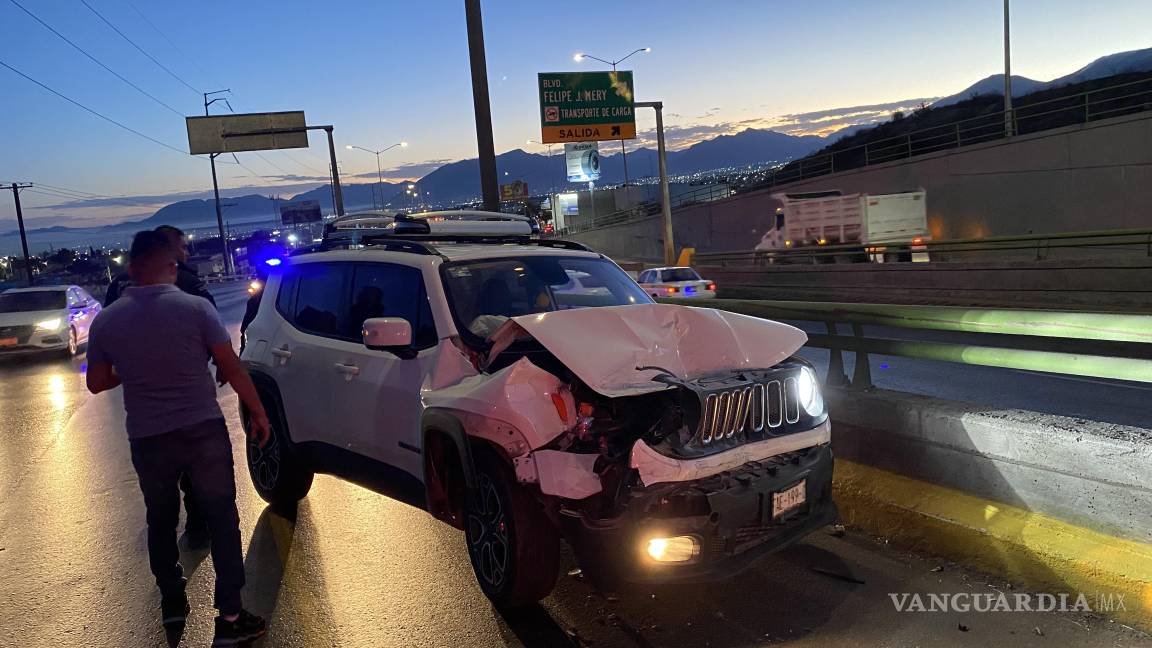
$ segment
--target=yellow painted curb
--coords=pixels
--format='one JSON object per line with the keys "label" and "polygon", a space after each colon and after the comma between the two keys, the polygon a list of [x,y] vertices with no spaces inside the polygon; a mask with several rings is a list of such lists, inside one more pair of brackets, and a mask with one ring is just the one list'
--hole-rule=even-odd
{"label": "yellow painted curb", "polygon": [[1113,610],[1109,616],[1152,629],[1152,545],[1114,537],[1061,521],[1055,518],[838,458],[834,476],[834,494],[845,523],[909,548],[943,556],[1001,576],[1032,589],[1054,593],[1079,591],[1091,597],[1101,594],[1123,595],[1125,610]]}

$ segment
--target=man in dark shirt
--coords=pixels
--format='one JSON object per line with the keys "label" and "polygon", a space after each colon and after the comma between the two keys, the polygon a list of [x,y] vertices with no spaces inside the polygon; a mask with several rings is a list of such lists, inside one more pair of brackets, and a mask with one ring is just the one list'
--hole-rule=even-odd
{"label": "man in dark shirt", "polygon": [[177,256],[164,234],[147,230],[135,236],[129,257],[133,283],[115,303],[102,311],[92,324],[88,349],[87,387],[93,394],[123,386],[126,426],[132,457],[147,512],[147,536],[150,567],[161,593],[162,622],[166,625],[182,624],[190,610],[175,537],[179,514],[179,482],[182,476],[189,479],[190,489],[212,536],[212,561],[216,572],[215,607],[219,608],[213,645],[235,645],[265,634],[265,620],[244,611],[240,595],[245,579],[236,497],[233,455],[226,422],[217,401],[216,385],[207,367],[211,356],[248,411],[249,431],[262,448],[270,436],[270,425],[260,397],[232,347],[231,338],[211,305],[176,288]]}
{"label": "man in dark shirt", "polygon": [[[170,225],[157,226],[154,231],[165,236],[172,248],[177,265],[176,287],[190,295],[204,298],[215,307],[214,298],[208,290],[206,284],[194,268],[187,265],[188,254],[186,236],[182,230]],[[207,527],[192,495],[189,481],[185,476],[179,484],[184,494],[184,500],[187,516],[185,526],[185,537],[189,550],[201,550],[207,547],[210,541]],[[110,282],[103,305],[106,309],[115,302],[132,283],[132,279],[128,272],[120,274]]]}
{"label": "man in dark shirt", "polygon": [[[188,254],[186,236],[182,230],[170,225],[162,225],[153,230],[165,235],[175,250],[178,270],[176,286],[186,293],[204,298],[215,306],[214,298],[208,290],[205,281],[200,276],[196,270],[187,264]],[[122,293],[123,289],[131,284],[131,278],[128,273],[121,273],[111,281],[105,297],[104,307],[110,306]]]}

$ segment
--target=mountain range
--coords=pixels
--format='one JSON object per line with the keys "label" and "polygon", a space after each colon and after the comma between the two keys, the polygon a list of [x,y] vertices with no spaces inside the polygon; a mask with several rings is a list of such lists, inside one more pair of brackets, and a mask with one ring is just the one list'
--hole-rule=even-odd
{"label": "mountain range", "polygon": [[[1099,58],[1077,71],[1050,81],[1044,82],[1012,74],[1012,97],[1019,97],[1038,91],[1126,73],[1150,71],[1152,67],[1152,48],[1113,54]],[[973,97],[984,95],[1004,95],[1004,74],[996,74],[982,79],[959,93],[938,100],[932,104],[937,107],[952,105]]]}

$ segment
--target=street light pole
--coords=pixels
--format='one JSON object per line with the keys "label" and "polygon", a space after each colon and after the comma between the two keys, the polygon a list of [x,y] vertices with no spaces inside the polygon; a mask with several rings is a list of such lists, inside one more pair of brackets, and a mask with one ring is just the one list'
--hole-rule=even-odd
{"label": "street light pole", "polygon": [[490,211],[500,211],[500,200],[493,135],[482,20],[480,0],[464,0],[465,8],[473,94],[478,150],[478,158],[484,209]]}
{"label": "street light pole", "polygon": [[1010,0],[1004,0],[1004,24],[1003,28],[1004,36],[1004,84],[1005,88],[1004,101],[1005,123],[1005,136],[1011,137],[1014,131],[1014,127],[1011,81],[1011,60],[1010,37]]}
{"label": "street light pole", "polygon": [[662,220],[664,239],[664,257],[665,265],[671,266],[676,262],[671,211],[670,192],[667,173],[666,152],[662,113],[663,104],[659,101],[654,102],[636,102],[635,107],[650,107],[655,109],[657,134],[659,167],[662,202]]}
{"label": "street light pole", "polygon": [[[353,145],[346,145],[346,149],[351,150],[355,149],[370,153],[376,156],[378,171],[378,186],[380,193],[379,210],[383,211],[384,206],[382,184],[382,169],[380,159],[381,154],[397,147],[407,147],[408,143],[404,141],[392,145],[380,150],[374,150],[359,146]],[[376,206],[376,190],[373,191],[374,209]]]}
{"label": "street light pole", "polygon": [[[647,53],[651,52],[651,47],[645,47],[636,49],[623,58],[611,61],[603,59],[583,53],[577,53],[574,57],[575,62],[579,62],[585,58],[589,58],[610,65],[613,72],[617,72],[617,65],[623,62],[634,55],[641,52]],[[624,182],[624,186],[627,187],[629,183],[629,179],[626,152],[625,142],[622,138],[620,141],[622,155]]]}

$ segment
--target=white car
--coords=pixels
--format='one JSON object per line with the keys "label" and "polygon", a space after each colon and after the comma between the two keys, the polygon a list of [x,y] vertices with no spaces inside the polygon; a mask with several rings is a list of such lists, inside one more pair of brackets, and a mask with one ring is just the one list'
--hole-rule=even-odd
{"label": "white car", "polygon": [[625,582],[670,582],[722,577],[836,519],[831,493],[830,425],[814,370],[795,354],[807,339],[803,332],[785,324],[709,309],[657,304],[614,262],[573,242],[532,238],[526,219],[488,214],[502,222],[439,221],[401,217],[391,233],[365,237],[346,248],[290,256],[272,268],[254,319],[246,329],[243,359],[272,420],[273,437],[263,449],[249,442],[246,461],[255,490],[271,504],[288,508],[307,495],[316,472],[334,474],[425,509],[433,516],[462,530],[481,590],[498,606],[530,605],[548,594],[556,581],[561,540],[569,543],[590,582],[606,588]]}
{"label": "white car", "polygon": [[76,354],[80,346],[87,342],[90,325],[102,307],[89,293],[79,286],[47,286],[41,287],[10,289],[0,293],[0,355],[46,352],[59,352],[71,356]]}
{"label": "white car", "polygon": [[655,298],[664,297],[687,298],[716,298],[716,286],[714,282],[701,278],[697,272],[692,267],[664,267],[650,269],[640,272],[638,282],[648,294]]}

